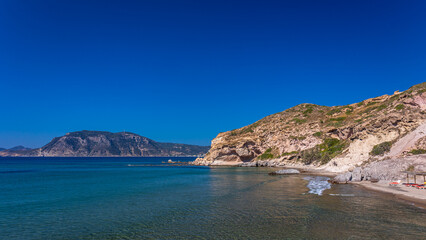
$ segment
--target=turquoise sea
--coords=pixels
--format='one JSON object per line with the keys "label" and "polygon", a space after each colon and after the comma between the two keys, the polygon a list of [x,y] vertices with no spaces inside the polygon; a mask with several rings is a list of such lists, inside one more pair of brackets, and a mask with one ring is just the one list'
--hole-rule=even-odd
{"label": "turquoise sea", "polygon": [[[395,199],[387,195],[368,191],[354,185],[328,185],[327,178],[306,175],[280,176],[270,176],[266,173],[276,169],[257,168],[174,166],[162,162],[170,158],[0,158],[0,239],[278,239],[426,239],[426,210]],[[171,158],[177,161],[188,161],[194,158]]]}

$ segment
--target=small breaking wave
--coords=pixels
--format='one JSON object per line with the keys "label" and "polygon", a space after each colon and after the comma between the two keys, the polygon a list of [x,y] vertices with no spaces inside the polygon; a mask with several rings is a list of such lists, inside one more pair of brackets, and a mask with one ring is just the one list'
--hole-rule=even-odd
{"label": "small breaking wave", "polygon": [[356,195],[352,194],[328,194],[331,196],[336,196],[349,197],[353,197]]}
{"label": "small breaking wave", "polygon": [[305,177],[304,179],[309,181],[310,182],[306,185],[309,189],[309,193],[313,194],[322,195],[324,190],[332,188],[331,187],[331,183],[328,182],[329,178],[327,177],[320,176],[317,176],[313,177]]}

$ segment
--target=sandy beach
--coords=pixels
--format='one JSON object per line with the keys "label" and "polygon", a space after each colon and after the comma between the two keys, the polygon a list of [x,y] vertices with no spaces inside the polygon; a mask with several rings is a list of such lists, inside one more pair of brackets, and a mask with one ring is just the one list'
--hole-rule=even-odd
{"label": "sandy beach", "polygon": [[[369,181],[353,182],[347,182],[350,184],[358,185],[367,189],[383,193],[392,194],[395,198],[404,200],[406,202],[411,203],[419,207],[426,209],[426,189],[419,189],[412,187],[408,187],[404,185],[400,184],[393,186],[389,186],[390,181],[385,181],[384,180],[374,183]],[[311,167],[292,166],[290,167],[271,167],[271,169],[294,169],[298,170],[303,174],[309,175],[324,176],[332,178],[338,174],[334,172],[330,172],[318,169]],[[218,165],[221,166],[228,166],[230,165]],[[230,166],[237,166],[235,164]]]}
{"label": "sandy beach", "polygon": [[424,208],[426,208],[426,189],[419,189],[412,187],[408,187],[399,183],[397,186],[389,186],[389,181],[373,183],[363,181],[365,182],[353,182],[352,184],[359,185],[368,189],[385,193],[393,194],[397,198],[413,203],[417,206]]}
{"label": "sandy beach", "polygon": [[[371,190],[383,193],[392,194],[395,198],[403,200],[407,202],[412,203],[417,206],[426,209],[426,189],[418,189],[414,187],[408,187],[402,184],[402,183],[397,185],[391,186],[389,185],[390,181],[383,180],[375,183],[369,181],[353,182],[349,182],[349,184],[357,185],[365,188]],[[303,173],[321,176],[334,177],[337,175],[336,173],[317,170],[310,168],[294,167],[294,169],[298,169]]]}

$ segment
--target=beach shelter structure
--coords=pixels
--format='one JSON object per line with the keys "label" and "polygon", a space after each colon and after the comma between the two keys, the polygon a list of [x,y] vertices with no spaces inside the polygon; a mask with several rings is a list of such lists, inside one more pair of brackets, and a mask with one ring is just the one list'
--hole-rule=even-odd
{"label": "beach shelter structure", "polygon": [[417,177],[418,175],[423,176],[423,183],[425,183],[426,181],[426,172],[422,172],[410,171],[404,171],[401,173],[405,173],[407,175],[406,178],[407,179],[407,183],[409,183],[410,176],[412,175],[414,180],[415,185],[417,182]]}

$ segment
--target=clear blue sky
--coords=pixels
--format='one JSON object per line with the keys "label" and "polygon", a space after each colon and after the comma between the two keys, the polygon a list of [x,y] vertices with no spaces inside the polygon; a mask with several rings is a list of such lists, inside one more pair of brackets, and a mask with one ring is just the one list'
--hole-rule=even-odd
{"label": "clear blue sky", "polygon": [[158,141],[178,142],[207,145],[218,133],[247,125],[263,117],[302,103],[312,103],[331,106],[348,104],[409,87],[426,80],[426,0],[336,1],[287,1],[172,1],[154,0],[150,1],[32,0],[1,0],[0,5],[0,147],[10,147],[20,144],[31,147],[42,146],[56,136],[79,130],[131,131]]}

